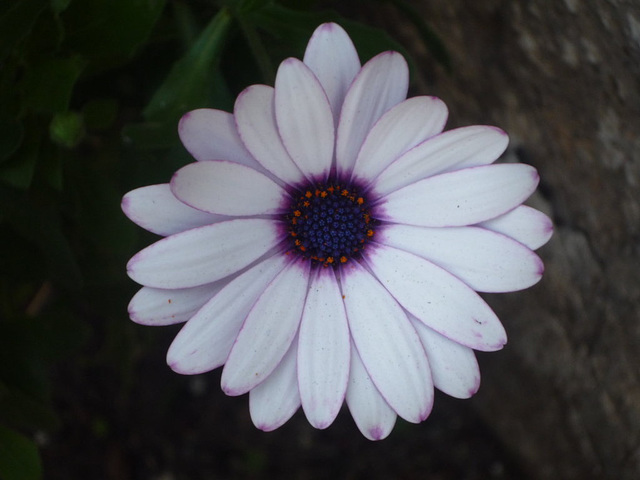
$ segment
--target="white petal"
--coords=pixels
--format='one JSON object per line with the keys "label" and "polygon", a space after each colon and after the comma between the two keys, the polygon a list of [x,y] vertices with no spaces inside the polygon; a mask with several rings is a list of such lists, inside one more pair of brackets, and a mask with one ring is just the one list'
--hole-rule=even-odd
{"label": "white petal", "polygon": [[476,166],[491,164],[503,153],[508,144],[508,137],[506,133],[498,128],[486,126],[469,126],[448,131],[429,139],[406,153],[382,172],[376,182],[375,190],[377,194],[384,195],[422,179],[446,172]]}
{"label": "white petal", "polygon": [[504,234],[520,242],[533,250],[539,248],[548,242],[553,233],[553,223],[545,214],[528,206],[522,205],[498,217],[478,224],[480,226],[487,229]]}
{"label": "white petal", "polygon": [[291,418],[301,405],[300,395],[298,391],[298,386],[296,369],[297,343],[294,339],[289,349],[278,366],[263,382],[252,389],[249,395],[249,406],[251,418],[256,427],[264,431],[272,431],[278,428]]}
{"label": "white petal", "polygon": [[468,398],[476,393],[480,385],[480,373],[477,360],[472,349],[455,342],[440,334],[425,325],[414,317],[410,316],[413,325],[419,335],[427,353],[435,387],[447,394],[456,398]]}
{"label": "white petal", "polygon": [[378,218],[396,223],[436,227],[469,225],[485,221],[503,214],[518,206],[534,192],[539,180],[537,172],[532,166],[521,164],[498,164],[485,166],[468,168],[424,179],[395,191],[385,197],[381,202],[382,210]]}
{"label": "white petal", "polygon": [[419,227],[395,224],[383,226],[376,233],[376,241],[413,253],[428,260],[455,275],[476,291],[487,292],[504,292],[521,290],[529,287],[540,281],[544,268],[543,263],[537,255],[520,243],[506,236],[477,227],[461,227],[439,228]]}
{"label": "white petal", "polygon": [[287,266],[267,287],[251,309],[242,327],[223,370],[221,382],[223,391],[227,394],[234,396],[246,393],[264,380],[277,366],[288,349],[298,330],[308,286],[309,278],[309,263],[305,261],[294,261]]}
{"label": "white petal", "polygon": [[275,112],[279,132],[285,146],[291,157],[303,173],[310,178],[324,178],[329,174],[333,157],[335,135],[331,107],[324,91],[318,80],[308,67],[298,59],[290,58],[281,63],[277,73],[275,84]]}
{"label": "white petal", "polygon": [[367,135],[373,126],[385,112],[406,98],[409,78],[408,66],[404,58],[398,52],[385,52],[378,55],[367,62],[356,76],[346,95],[342,109],[337,130],[336,155],[338,171],[344,173],[348,173],[352,171],[359,151]]}
{"label": "white petal", "polygon": [[224,284],[223,281],[196,287],[181,289],[160,289],[148,287],[144,287],[136,293],[129,304],[128,309],[130,317],[136,323],[153,326],[168,325],[184,322],[188,320],[209,300],[217,293]]}
{"label": "white petal", "polygon": [[193,287],[216,281],[236,272],[250,264],[276,245],[281,240],[281,235],[275,222],[263,219],[236,219],[222,222],[190,230],[162,239],[139,252],[127,264],[128,275],[135,281],[145,286],[170,289]]}
{"label": "white petal", "polygon": [[253,85],[241,92],[236,101],[234,111],[237,128],[243,142],[247,148],[262,166],[277,177],[289,184],[296,184],[302,181],[304,177],[287,152],[282,142],[276,125],[274,101],[274,87],[263,85]]}
{"label": "white petal", "polygon": [[273,279],[284,267],[288,260],[281,255],[275,255],[251,268],[231,281],[197,312],[180,331],[169,348],[167,355],[167,362],[174,371],[183,374],[197,374],[212,370],[222,365],[227,358],[244,320],[257,299]]}
{"label": "white petal", "polygon": [[197,209],[212,213],[227,215],[242,216],[279,213],[282,209],[286,196],[286,192],[269,178],[253,169],[236,163],[225,161],[203,161],[186,165],[175,173],[171,181],[171,187],[173,194],[183,202]]}
{"label": "white petal", "polygon": [[367,261],[380,282],[407,311],[438,332],[459,343],[478,350],[491,351],[500,349],[506,342],[506,332],[495,314],[479,295],[461,281],[443,269],[413,254],[387,246],[380,246],[373,248],[368,248]]}
{"label": "white petal", "polygon": [[258,164],[245,147],[238,134],[232,114],[220,110],[210,109],[198,109],[187,113],[180,120],[178,130],[180,138],[185,147],[196,160],[229,160],[255,168]]}
{"label": "white petal", "polygon": [[448,113],[446,105],[439,98],[422,96],[408,99],[400,103],[386,112],[371,129],[367,136],[357,157],[354,169],[353,175],[364,182],[368,182],[377,176],[396,159],[406,152],[427,139],[441,132],[445,125]]}
{"label": "white petal", "polygon": [[337,126],[341,109],[347,90],[360,68],[360,61],[356,50],[350,38],[343,28],[334,23],[324,23],[317,28],[310,39],[304,55],[304,62],[317,77],[326,93],[333,112],[334,122]]}
{"label": "white petal", "polygon": [[178,200],[170,190],[169,184],[159,184],[139,188],[129,192],[122,199],[122,209],[129,219],[146,230],[159,235],[167,236],[197,227],[212,224],[227,218],[217,215],[203,212],[195,209]]}
{"label": "white petal", "polygon": [[356,349],[352,347],[351,358],[351,363],[348,388],[346,394],[346,402],[358,428],[365,437],[370,440],[382,440],[390,434],[395,424],[397,415],[384,399],[375,386],[365,368]]}
{"label": "white petal", "polygon": [[332,268],[324,268],[317,271],[310,284],[300,327],[298,358],[298,379],[303,409],[311,425],[321,429],[328,427],[338,414],[344,399],[349,373],[350,339],[346,315],[339,287]]}
{"label": "white petal", "polygon": [[433,386],[425,351],[416,332],[401,307],[370,273],[354,261],[350,266],[341,270],[342,289],[350,330],[354,343],[370,377],[386,401],[397,414],[409,422],[417,423],[425,419],[430,413],[433,402]]}

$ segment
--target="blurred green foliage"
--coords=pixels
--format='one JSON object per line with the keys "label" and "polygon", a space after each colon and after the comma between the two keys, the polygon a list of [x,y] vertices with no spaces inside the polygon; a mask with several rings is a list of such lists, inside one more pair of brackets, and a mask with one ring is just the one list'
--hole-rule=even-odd
{"label": "blurred green foliage", "polygon": [[[275,67],[285,56],[301,56],[311,33],[323,21],[337,21],[349,31],[364,61],[383,50],[405,50],[384,32],[347,19],[333,11],[318,9],[321,2],[260,0],[193,1],[165,0],[11,0],[0,3],[0,252],[0,478],[7,480],[41,479],[43,473],[34,434],[56,430],[60,422],[52,403],[52,367],[77,356],[89,342],[99,346],[97,354],[117,368],[127,369],[133,358],[125,307],[135,287],[125,276],[125,263],[132,253],[151,238],[124,218],[119,209],[121,195],[134,187],[167,181],[173,171],[191,160],[177,140],[176,121],[188,110],[201,107],[231,109],[235,95],[250,83],[272,83]],[[442,56],[441,46],[421,19],[415,19],[436,54]],[[95,339],[97,326],[108,335]]]}

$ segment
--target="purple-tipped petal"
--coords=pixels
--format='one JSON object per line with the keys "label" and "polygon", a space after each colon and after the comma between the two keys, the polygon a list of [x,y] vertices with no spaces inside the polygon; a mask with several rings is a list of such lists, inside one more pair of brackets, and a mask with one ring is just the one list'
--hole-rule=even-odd
{"label": "purple-tipped petal", "polygon": [[169,184],[159,184],[139,188],[129,192],[122,199],[122,210],[128,218],[141,227],[153,233],[164,236],[170,235],[194,228],[215,223],[229,218],[200,211],[185,204],[176,198],[171,191]]}
{"label": "purple-tipped petal", "polygon": [[289,58],[281,63],[277,73],[275,84],[275,113],[280,136],[290,156],[303,173],[309,178],[325,178],[330,172],[333,156],[335,135],[332,112],[326,95],[321,85],[309,67],[297,59]]}
{"label": "purple-tipped petal", "polygon": [[387,246],[368,248],[367,262],[380,282],[391,294],[399,304],[421,321],[443,335],[459,343],[481,351],[492,351],[501,349],[506,342],[506,333],[497,316],[480,296],[460,280],[445,270],[416,255]]}
{"label": "purple-tipped petal", "polygon": [[534,192],[539,180],[537,172],[532,166],[521,164],[498,164],[478,167],[473,167],[442,174],[424,179],[395,191],[383,198],[380,204],[382,208],[380,219],[395,223],[432,227],[459,226],[470,225],[488,220],[503,214],[518,206]]}
{"label": "purple-tipped petal", "polygon": [[468,398],[477,392],[480,385],[480,373],[477,360],[472,349],[455,342],[440,334],[425,325],[414,317],[410,316],[413,325],[421,339],[428,357],[435,387],[448,395],[457,398]]}
{"label": "purple-tipped petal", "polygon": [[508,137],[506,133],[498,128],[486,126],[469,126],[448,131],[431,138],[407,152],[382,172],[375,182],[375,192],[380,195],[385,195],[425,178],[451,171],[471,167],[492,164],[504,151],[508,144]]}
{"label": "purple-tipped petal", "polygon": [[289,155],[284,146],[276,125],[274,99],[274,88],[266,85],[253,85],[244,90],[237,98],[234,109],[235,119],[238,131],[246,147],[262,166],[281,180],[289,184],[296,184],[302,181],[304,177]]}
{"label": "purple-tipped petal", "polygon": [[326,23],[321,25],[316,29],[308,43],[304,57],[304,62],[316,76],[327,95],[332,110],[335,125],[337,125],[341,109],[347,90],[360,68],[360,61],[356,50],[347,33],[338,25],[334,23]]}
{"label": "purple-tipped petal", "polygon": [[178,132],[183,145],[196,160],[226,160],[240,163],[253,168],[259,167],[257,163],[245,147],[238,134],[232,114],[220,110],[208,109],[198,109],[187,113],[181,118],[178,128]]}
{"label": "purple-tipped petal", "polygon": [[224,215],[243,216],[280,213],[286,194],[284,190],[269,178],[253,169],[236,163],[225,161],[203,161],[187,165],[176,172],[171,180],[171,188],[174,195],[186,204],[202,211]]}
{"label": "purple-tipped petal", "polygon": [[350,338],[346,315],[339,287],[333,269],[328,268],[317,271],[310,284],[300,327],[298,357],[298,380],[303,409],[308,420],[314,427],[322,429],[328,427],[336,417],[344,400],[349,373],[350,345]]}
{"label": "purple-tipped petal", "polygon": [[376,241],[418,255],[443,268],[462,280],[474,290],[482,292],[505,292],[521,290],[530,287],[540,280],[543,270],[543,264],[539,257],[524,245],[506,236],[477,227],[430,228],[396,224],[384,226],[376,232]]}
{"label": "purple-tipped petal", "polygon": [[298,331],[308,286],[310,269],[308,262],[293,261],[275,277],[252,307],[240,331],[223,370],[221,382],[223,391],[232,396],[244,394],[263,381],[277,366],[289,348]]}
{"label": "purple-tipped petal", "polygon": [[257,299],[263,292],[267,286],[286,264],[286,260],[281,255],[275,255],[251,268],[227,284],[190,319],[177,335],[170,347],[167,356],[167,362],[174,371],[183,374],[198,374],[212,370],[224,364],[246,317]]}
{"label": "purple-tipped petal", "polygon": [[249,398],[249,406],[251,418],[255,426],[261,430],[268,432],[277,429],[290,419],[300,407],[301,403],[298,387],[296,367],[297,343],[294,339],[286,354],[276,368],[265,380],[250,391]]}
{"label": "purple-tipped petal", "polygon": [[221,279],[238,271],[252,263],[278,244],[282,237],[275,222],[264,219],[239,219],[226,221],[190,230],[162,239],[136,254],[127,264],[128,275],[135,281],[142,285],[158,288],[173,289],[199,286]]}
{"label": "purple-tipped petal", "polygon": [[482,227],[508,236],[525,245],[533,250],[539,248],[548,242],[553,233],[553,223],[545,214],[528,206],[522,205],[500,216],[478,224]]}
{"label": "purple-tipped petal", "polygon": [[430,413],[433,402],[433,386],[426,354],[417,334],[401,307],[375,278],[356,262],[352,261],[350,266],[342,270],[341,279],[345,305],[350,329],[354,344],[371,379],[386,401],[399,416],[412,423],[417,423],[425,419]]}
{"label": "purple-tipped petal", "polygon": [[370,440],[382,440],[390,434],[395,424],[397,415],[384,399],[375,386],[365,368],[356,349],[352,346],[351,353],[351,361],[348,388],[346,394],[346,402],[358,428],[365,437]]}
{"label": "purple-tipped petal", "polygon": [[170,290],[144,287],[137,292],[129,303],[128,309],[131,320],[142,325],[156,326],[169,325],[187,321],[209,300],[222,288],[222,281],[197,287]]}
{"label": "purple-tipped petal", "polygon": [[353,176],[365,182],[369,182],[377,176],[396,159],[406,152],[427,139],[440,133],[444,127],[448,116],[448,110],[444,102],[435,97],[420,96],[405,100],[386,112],[370,130],[358,154],[354,168]]}
{"label": "purple-tipped petal", "polygon": [[396,52],[385,52],[378,55],[367,62],[356,76],[345,97],[337,129],[336,150],[336,156],[338,171],[344,173],[350,173],[355,165],[356,158],[367,135],[373,126],[385,112],[405,99],[408,89],[409,73],[407,64],[403,56]]}

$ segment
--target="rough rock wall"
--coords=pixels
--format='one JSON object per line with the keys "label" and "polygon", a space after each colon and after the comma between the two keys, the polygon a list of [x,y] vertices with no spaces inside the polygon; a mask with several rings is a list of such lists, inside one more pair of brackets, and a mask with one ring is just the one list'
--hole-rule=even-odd
{"label": "rough rock wall", "polygon": [[445,42],[452,57],[453,73],[449,76],[422,47],[412,26],[390,11],[377,10],[377,21],[395,30],[420,60],[416,93],[440,95],[451,108],[450,126],[484,123],[500,126],[512,136],[509,153],[539,169],[543,183],[533,205],[551,214],[556,226],[555,237],[539,251],[548,268],[541,283],[529,291],[489,298],[506,327],[510,340],[503,352],[480,356],[484,383],[473,403],[509,447],[523,460],[535,479],[640,479],[640,2],[620,0],[477,0],[422,0],[411,2]]}

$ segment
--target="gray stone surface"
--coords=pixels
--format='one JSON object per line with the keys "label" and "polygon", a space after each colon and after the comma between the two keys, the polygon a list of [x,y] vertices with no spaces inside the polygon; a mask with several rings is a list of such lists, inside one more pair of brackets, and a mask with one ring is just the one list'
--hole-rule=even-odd
{"label": "gray stone surface", "polygon": [[473,403],[503,440],[524,463],[535,479],[606,479],[629,480],[640,478],[640,2],[619,0],[510,1],[506,0],[424,0],[411,2],[446,43],[452,57],[453,74],[446,74],[421,44],[413,27],[389,9],[375,11],[376,21],[395,31],[419,60],[415,93],[436,95],[444,99],[452,112],[449,126],[485,123],[500,126],[512,136],[508,154],[539,169],[543,183],[531,204],[551,214],[557,228],[553,240],[539,251],[548,268],[541,283],[528,291],[488,297],[505,324],[510,340],[503,352],[480,355],[484,383]]}

